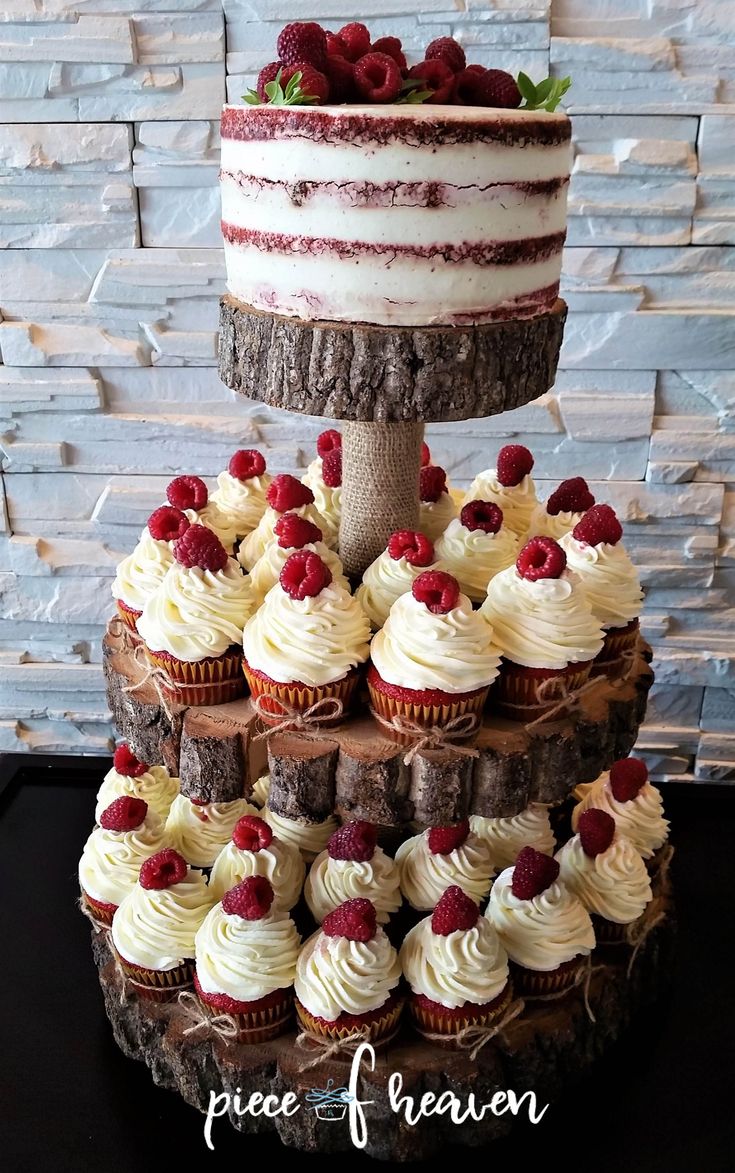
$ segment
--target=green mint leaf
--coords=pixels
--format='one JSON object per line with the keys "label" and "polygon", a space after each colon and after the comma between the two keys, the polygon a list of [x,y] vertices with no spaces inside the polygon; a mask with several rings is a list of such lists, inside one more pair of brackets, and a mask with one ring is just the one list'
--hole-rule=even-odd
{"label": "green mint leaf", "polygon": [[412,89],[397,99],[395,104],[420,104],[424,102],[429,98],[433,96],[434,91],[429,89]]}
{"label": "green mint leaf", "polygon": [[517,85],[522,96],[526,101],[529,106],[536,101],[536,86],[528,76],[524,72],[519,72],[517,79]]}
{"label": "green mint leaf", "polygon": [[247,104],[254,105],[261,105],[262,103],[257,91],[250,88],[246,94],[242,95],[242,100]]}
{"label": "green mint leaf", "polygon": [[561,100],[571,87],[572,81],[570,77],[562,79],[556,79],[556,84],[544,107],[547,112],[554,112],[557,108]]}
{"label": "green mint leaf", "polygon": [[401,92],[409,92],[413,90],[418,89],[425,85],[424,79],[419,77],[412,78],[406,78],[402,79]]}
{"label": "green mint leaf", "polygon": [[264,88],[266,95],[270,102],[276,102],[279,95],[282,91],[278,81],[274,80],[266,84]]}
{"label": "green mint leaf", "polygon": [[556,79],[549,77],[539,83],[536,87],[536,93],[535,97],[537,102],[542,102],[547,100],[552,94],[556,87]]}

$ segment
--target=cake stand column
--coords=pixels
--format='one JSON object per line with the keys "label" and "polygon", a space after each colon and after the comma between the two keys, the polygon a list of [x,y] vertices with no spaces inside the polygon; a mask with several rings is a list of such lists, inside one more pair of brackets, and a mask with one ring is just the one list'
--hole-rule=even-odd
{"label": "cake stand column", "polygon": [[366,568],[385,548],[392,533],[399,529],[417,529],[419,520],[419,495],[418,490],[424,422],[365,422],[345,421],[342,430],[342,512],[339,543],[340,555],[347,574],[360,577]]}

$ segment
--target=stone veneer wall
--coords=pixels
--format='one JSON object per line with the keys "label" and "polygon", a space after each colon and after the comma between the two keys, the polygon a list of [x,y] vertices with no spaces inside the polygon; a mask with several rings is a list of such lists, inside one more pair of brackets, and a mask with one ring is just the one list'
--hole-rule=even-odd
{"label": "stone veneer wall", "polygon": [[627,542],[648,587],[644,630],[654,644],[658,682],[640,745],[658,778],[735,779],[735,10],[732,0],[458,0],[315,1],[314,5],[271,0],[8,0],[0,6],[0,242],[0,326],[4,523],[0,544],[0,750],[104,753],[112,744],[100,673],[100,633],[112,606],[109,587],[115,563],[128,551],[171,475],[185,471],[214,476],[238,444],[264,445],[273,470],[298,470],[308,461],[321,422],[236,403],[216,379],[217,299],[224,282],[218,223],[218,114],[226,93],[236,101],[272,53],[278,28],[288,19],[318,17],[335,27],[358,16],[385,35],[398,34],[415,55],[432,37],[452,33],[477,61],[534,75],[571,72],[576,158],[571,190],[565,289],[571,312],[555,391],[527,408],[494,419],[430,428],[431,449],[457,482],[490,463],[497,447],[513,436],[534,448],[539,473],[550,481],[582,473],[627,519]]}

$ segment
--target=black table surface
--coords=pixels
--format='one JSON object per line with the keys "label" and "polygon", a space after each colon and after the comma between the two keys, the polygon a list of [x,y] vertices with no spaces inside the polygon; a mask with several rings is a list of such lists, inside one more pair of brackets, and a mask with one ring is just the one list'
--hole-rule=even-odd
{"label": "black table surface", "polygon": [[[290,1167],[325,1169],[350,1162],[380,1168],[357,1151],[332,1160],[285,1150],[273,1136],[253,1137],[236,1133],[225,1120],[214,1122],[214,1153],[205,1148],[202,1116],[172,1093],[155,1087],[146,1066],[127,1059],[117,1050],[106,1018],[90,948],[89,926],[76,909],[76,863],[93,820],[94,794],[109,763],[101,759],[0,760],[0,850],[3,1002],[0,1056],[2,1093],[0,1163],[11,1173],[131,1173],[155,1167],[167,1170],[211,1168],[234,1159],[262,1162],[275,1157]],[[731,1171],[735,1166],[735,1113],[731,1104],[735,1067],[735,999],[733,995],[733,929],[735,788],[690,785],[668,785],[664,800],[674,826],[674,876],[679,922],[678,950],[672,988],[564,1098],[552,1104],[539,1125],[518,1125],[512,1135],[479,1152],[453,1148],[448,1158],[479,1166],[493,1160],[513,1169],[526,1160],[541,1170],[559,1166],[567,1173],[615,1171],[685,1173]]]}

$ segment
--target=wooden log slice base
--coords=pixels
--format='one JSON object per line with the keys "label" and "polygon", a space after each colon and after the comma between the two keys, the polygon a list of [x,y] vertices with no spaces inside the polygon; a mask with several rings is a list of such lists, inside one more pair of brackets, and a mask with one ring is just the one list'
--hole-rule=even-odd
{"label": "wooden log slice base", "polygon": [[491,416],[523,405],[548,391],[555,379],[567,308],[559,299],[550,312],[528,319],[516,319],[473,326],[388,327],[354,323],[314,322],[263,313],[225,294],[220,305],[219,375],[225,385],[253,400],[290,411],[336,419],[360,421],[450,421]]}
{"label": "wooden log slice base", "polygon": [[[488,1110],[481,1120],[454,1124],[448,1114],[424,1117],[412,1126],[390,1106],[388,1078],[397,1071],[402,1077],[402,1095],[412,1095],[416,1108],[424,1094],[454,1093],[464,1113],[471,1092],[478,1108],[490,1104],[497,1091],[534,1092],[539,1110],[571,1088],[629,1026],[641,1009],[658,1001],[673,971],[674,916],[670,893],[657,896],[666,916],[642,942],[628,978],[630,946],[614,946],[597,958],[589,987],[589,1001],[595,1020],[588,1018],[581,987],[550,1003],[527,1002],[521,1015],[508,1025],[502,1035],[488,1042],[473,1060],[465,1053],[443,1049],[421,1038],[405,1023],[386,1051],[378,1053],[374,1073],[362,1062],[357,1093],[364,1106],[368,1156],[397,1162],[427,1159],[446,1145],[478,1146],[507,1134],[513,1126],[513,1114],[495,1115]],[[117,1043],[126,1056],[147,1063],[156,1084],[179,1093],[188,1104],[205,1114],[212,1094],[239,1091],[242,1106],[253,1093],[273,1094],[280,1100],[289,1091],[295,1093],[299,1107],[291,1116],[238,1115],[231,1102],[228,1114],[231,1125],[243,1133],[274,1131],[285,1146],[324,1154],[353,1151],[348,1120],[320,1120],[306,1097],[312,1088],[324,1089],[329,1078],[337,1089],[349,1083],[352,1057],[333,1057],[305,1070],[312,1056],[294,1046],[295,1034],[289,1033],[271,1043],[249,1046],[229,1043],[205,1030],[184,1034],[191,1023],[177,1003],[157,1004],[142,1000],[122,985],[104,932],[93,932],[93,948],[108,1017]],[[213,1121],[212,1140],[216,1152],[218,1131],[226,1127],[224,1119]]]}
{"label": "wooden log slice base", "polygon": [[248,795],[267,763],[273,783],[268,802],[274,812],[288,818],[321,821],[334,810],[342,820],[369,819],[385,830],[453,823],[471,814],[502,818],[521,812],[532,800],[553,805],[564,800],[578,783],[592,781],[616,759],[626,756],[634,746],[653,678],[650,647],[640,639],[637,656],[625,680],[611,682],[600,676],[595,687],[584,693],[575,712],[531,728],[486,713],[474,743],[479,755],[467,758],[453,750],[422,750],[406,764],[406,748],[389,739],[369,714],[350,716],[339,728],[321,730],[316,738],[276,732],[266,738],[248,698],[211,708],[165,708],[137,659],[113,628],[104,639],[104,660],[109,704],[121,735],[144,762],[163,763],[181,778],[182,791],[191,797],[221,802]]}

